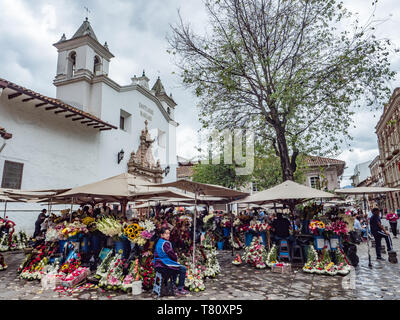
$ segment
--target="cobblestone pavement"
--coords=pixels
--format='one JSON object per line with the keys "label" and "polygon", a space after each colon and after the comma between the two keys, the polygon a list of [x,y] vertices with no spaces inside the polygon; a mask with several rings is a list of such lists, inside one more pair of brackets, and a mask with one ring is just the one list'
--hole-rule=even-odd
{"label": "cobblestone pavement", "polygon": [[[236,266],[231,263],[233,259],[230,251],[218,251],[218,257],[221,267],[221,273],[215,278],[205,280],[206,291],[198,293],[191,293],[185,296],[159,298],[163,300],[279,300],[285,299],[298,300],[385,300],[400,299],[400,281],[399,264],[393,264],[386,261],[376,261],[375,248],[370,248],[372,268],[368,268],[368,252],[366,242],[357,246],[357,253],[360,259],[359,266],[353,269],[351,273],[345,277],[307,274],[296,268],[291,274],[280,274],[271,272],[268,268],[260,270],[252,268],[247,265]],[[58,293],[51,290],[43,290],[38,280],[30,282],[18,278],[16,271],[24,256],[22,252],[18,253],[5,253],[5,259],[9,266],[7,270],[0,272],[0,300],[151,300],[157,298],[148,291],[136,296],[111,292],[104,292],[100,289],[88,289],[68,295]],[[400,245],[400,239],[393,239],[394,249],[399,253]],[[383,255],[386,259],[388,255]]]}

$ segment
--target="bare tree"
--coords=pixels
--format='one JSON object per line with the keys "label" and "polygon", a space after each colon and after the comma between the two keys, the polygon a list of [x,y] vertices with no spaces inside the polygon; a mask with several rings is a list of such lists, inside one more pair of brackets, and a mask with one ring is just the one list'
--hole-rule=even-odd
{"label": "bare tree", "polygon": [[372,19],[362,28],[355,20],[348,29],[343,29],[344,21],[353,17],[341,4],[330,0],[204,0],[208,14],[210,31],[204,35],[195,34],[179,13],[179,23],[172,27],[172,34],[168,39],[184,84],[193,90],[200,99],[200,119],[204,127],[213,127],[219,130],[227,128],[250,128],[256,131],[260,140],[268,141],[280,159],[282,170],[283,180],[293,180],[296,167],[296,159],[299,153],[325,155],[331,152],[337,152],[344,139],[351,139],[348,130],[355,107],[377,106],[389,96],[390,91],[386,84],[396,75],[390,69],[388,59],[389,50],[391,45],[389,40],[375,38],[373,31],[375,23]]}

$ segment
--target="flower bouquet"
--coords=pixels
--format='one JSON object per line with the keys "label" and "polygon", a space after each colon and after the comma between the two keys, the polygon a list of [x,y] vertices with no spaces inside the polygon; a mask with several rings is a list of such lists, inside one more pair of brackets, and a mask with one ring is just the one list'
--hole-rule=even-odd
{"label": "flower bouquet", "polygon": [[237,265],[241,265],[242,263],[242,262],[241,258],[239,254],[237,254],[235,258],[232,262],[232,264]]}
{"label": "flower bouquet", "polygon": [[135,259],[137,260],[132,261],[129,268],[127,275],[124,278],[120,287],[122,291],[127,293],[132,291],[132,284],[136,281],[141,281],[138,269],[139,269],[139,259]]}
{"label": "flower bouquet", "polygon": [[325,266],[325,274],[331,275],[333,276],[337,274],[337,269],[336,265],[332,262],[329,263],[329,264]]}
{"label": "flower bouquet", "polygon": [[122,259],[122,255],[121,253],[117,253],[112,259],[109,264],[108,270],[106,275],[102,277],[102,278],[99,282],[99,287],[101,287],[105,289],[106,290],[113,290],[115,291],[119,289],[122,283],[123,277],[123,266],[125,262],[125,259]]}
{"label": "flower bouquet", "polygon": [[99,280],[107,275],[113,256],[113,252],[111,249],[104,258],[100,264],[97,268],[96,273],[93,277]]}
{"label": "flower bouquet", "polygon": [[141,232],[145,230],[138,225],[140,224],[135,223],[133,224],[125,225],[123,229],[123,235],[129,240],[133,242],[134,242],[136,238],[140,236]]}
{"label": "flower bouquet", "polygon": [[143,289],[148,290],[152,289],[154,283],[155,273],[156,273],[154,268],[152,256],[150,253],[145,252],[142,256],[142,258],[140,259],[136,259],[131,267],[134,267],[133,278],[137,281],[141,280]]}
{"label": "flower bouquet", "polygon": [[82,221],[83,224],[86,225],[87,229],[91,232],[95,231],[97,229],[96,220],[92,217],[88,217],[90,216],[83,218]]}
{"label": "flower bouquet", "polygon": [[102,218],[98,220],[96,224],[99,231],[105,235],[109,237],[112,237],[114,241],[119,241],[123,235],[123,226],[120,221],[115,218],[111,217],[102,217]]}
{"label": "flower bouquet", "polygon": [[[321,274],[327,274],[332,275],[336,274],[334,268],[334,263],[332,263],[329,252],[327,249],[327,247],[325,246],[322,251],[321,255],[321,259],[319,261],[316,266],[317,271],[318,270],[316,273]],[[322,267],[322,271],[321,269]]]}
{"label": "flower bouquet", "polygon": [[239,237],[235,235],[233,235],[233,241],[231,236],[230,238],[229,236],[229,242],[231,246],[235,249],[241,249],[243,248],[243,244]]}
{"label": "flower bouquet", "polygon": [[203,276],[200,268],[196,267],[194,269],[188,265],[187,266],[187,271],[185,281],[185,287],[187,287],[190,291],[197,292],[204,291],[205,289],[204,281],[203,280]]}
{"label": "flower bouquet", "polygon": [[265,268],[266,266],[264,261],[266,261],[268,256],[267,252],[265,248],[262,244],[261,239],[260,237],[254,237],[250,245],[250,246],[245,249],[245,253],[243,255],[243,260],[244,260],[249,264],[255,267],[256,268]]}
{"label": "flower bouquet", "polygon": [[80,267],[81,263],[79,256],[77,258],[73,258],[62,264],[59,270],[59,272],[63,273],[66,275],[73,273],[74,271]]}
{"label": "flower bouquet", "polygon": [[203,219],[203,224],[204,222],[203,228],[205,231],[214,230],[215,228],[215,223],[214,225],[215,217],[214,213],[211,212],[210,214],[206,215]]}
{"label": "flower bouquet", "polygon": [[269,267],[270,267],[277,262],[278,254],[278,249],[276,245],[274,244],[270,250],[267,255],[266,261],[266,265]]}
{"label": "flower bouquet", "polygon": [[259,221],[258,221],[255,223],[250,225],[249,227],[250,231],[253,231],[257,233],[261,232],[265,232],[266,231],[270,228],[268,224],[269,223],[263,223]]}
{"label": "flower bouquet", "polygon": [[45,241],[48,242],[58,241],[59,239],[59,231],[54,227],[49,227],[49,228],[46,233],[46,236]]}
{"label": "flower bouquet", "polygon": [[307,261],[304,266],[302,270],[307,273],[314,273],[316,264],[318,260],[318,254],[313,245],[308,247]]}
{"label": "flower bouquet", "polygon": [[204,277],[211,277],[213,278],[217,276],[220,272],[220,266],[219,262],[217,258],[217,250],[213,247],[209,247],[205,249],[206,260],[204,266],[205,266],[204,275]]}
{"label": "flower bouquet", "polygon": [[9,242],[9,238],[7,234],[5,233],[4,232],[0,239],[0,252],[5,252],[9,250],[10,249]]}
{"label": "flower bouquet", "polygon": [[147,221],[141,222],[139,223],[139,227],[137,236],[131,241],[141,246],[143,246],[153,237],[154,233],[155,227],[154,223],[150,220],[145,220]]}
{"label": "flower bouquet", "polygon": [[337,274],[342,275],[346,275],[350,273],[351,269],[350,265],[343,251],[339,248],[336,252],[337,270]]}
{"label": "flower bouquet", "polygon": [[317,235],[321,235],[325,229],[325,223],[323,221],[317,220],[312,220],[309,225],[309,229],[313,234]]}
{"label": "flower bouquet", "polygon": [[331,222],[330,227],[333,232],[337,235],[344,235],[348,233],[347,226],[347,225],[344,221],[340,220],[336,220],[338,221]]}
{"label": "flower bouquet", "polygon": [[41,259],[38,256],[39,262],[35,259],[33,264],[28,268],[21,273],[20,276],[21,278],[29,281],[36,280],[40,280],[42,276],[43,272],[42,273],[43,268],[47,265],[49,261],[47,257],[44,257]]}
{"label": "flower bouquet", "polygon": [[88,233],[88,230],[86,225],[77,221],[73,221],[75,222],[65,224],[65,226],[63,230],[61,231],[64,236],[66,239],[74,237],[81,234],[85,234]]}

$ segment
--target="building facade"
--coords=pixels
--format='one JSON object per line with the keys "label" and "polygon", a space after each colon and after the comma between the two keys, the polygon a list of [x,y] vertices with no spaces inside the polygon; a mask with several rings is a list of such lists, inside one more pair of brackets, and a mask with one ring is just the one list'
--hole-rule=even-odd
{"label": "building facade", "polygon": [[306,162],[307,166],[304,171],[306,178],[305,185],[314,188],[323,190],[332,191],[340,187],[340,178],[343,174],[345,166],[345,162],[341,160],[323,157],[315,156],[306,156]]}
{"label": "building facade", "polygon": [[[379,165],[381,169],[384,183],[384,186],[396,188],[400,187],[400,88],[396,88],[393,93],[387,105],[385,105],[384,110],[375,128],[376,131],[379,149]],[[400,208],[400,192],[391,192],[386,198],[386,206],[388,210],[394,210]]]}
{"label": "building facade", "polygon": [[371,160],[365,162],[357,164],[355,167],[353,176],[351,178],[353,187],[361,186],[362,182],[365,186],[366,180],[370,177],[371,177],[370,165],[373,161]]}
{"label": "building facade", "polygon": [[129,85],[120,85],[108,77],[111,59],[114,57],[106,43],[100,44],[87,18],[74,35],[69,40],[65,35],[54,45],[58,51],[58,58],[55,78],[53,83],[56,88],[56,99],[46,96],[0,77],[0,113],[1,125],[14,134],[0,154],[0,177],[2,177],[2,187],[32,190],[72,187],[92,182],[129,171],[139,172],[139,166],[152,174],[144,176],[153,181],[171,182],[176,180],[176,128],[178,124],[174,119],[176,104],[171,95],[167,95],[159,77],[150,89],[150,81],[146,76],[144,70],[140,77],[133,76]]}

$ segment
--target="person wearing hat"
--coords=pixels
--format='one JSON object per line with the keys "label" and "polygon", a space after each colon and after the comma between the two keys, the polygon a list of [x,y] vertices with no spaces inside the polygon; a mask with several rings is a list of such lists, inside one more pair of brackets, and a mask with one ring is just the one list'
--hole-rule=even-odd
{"label": "person wearing hat", "polygon": [[400,209],[396,209],[397,213],[393,212],[388,213],[386,216],[386,220],[388,220],[391,227],[392,232],[394,236],[394,238],[397,238],[397,221],[399,218]]}

